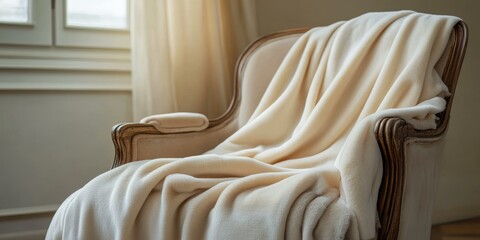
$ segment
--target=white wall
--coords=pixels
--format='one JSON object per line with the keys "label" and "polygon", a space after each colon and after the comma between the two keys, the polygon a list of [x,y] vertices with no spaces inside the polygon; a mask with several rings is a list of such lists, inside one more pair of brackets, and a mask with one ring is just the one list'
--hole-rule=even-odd
{"label": "white wall", "polygon": [[[113,161],[114,151],[110,136],[111,127],[118,122],[131,122],[131,95],[129,91],[100,91],[44,90],[0,90],[0,239],[41,239],[57,206],[70,194],[96,176],[110,168]],[[66,82],[71,77],[68,73],[64,73]],[[27,74],[28,70],[21,72],[16,74]],[[0,79],[4,72],[0,68]]]}
{"label": "white wall", "polygon": [[0,123],[0,138],[2,171],[0,175],[0,187],[3,196],[0,200],[0,205],[3,209],[55,204],[59,203],[75,189],[80,187],[92,178],[100,173],[109,169],[113,159],[113,146],[110,139],[110,129],[116,123],[130,120],[131,109],[130,96],[128,92],[56,91],[5,91],[0,93]]}
{"label": "white wall", "polygon": [[258,0],[257,5],[257,18],[259,22],[259,30],[262,35],[276,31],[299,27],[310,27],[326,25],[337,21],[350,19],[367,12],[398,10],[408,9],[428,13],[453,15],[461,17],[468,24],[470,31],[469,45],[458,85],[453,107],[444,160],[440,178],[439,189],[436,199],[434,218],[435,222],[442,222],[471,217],[480,215],[480,125],[478,121],[480,117],[480,84],[478,80],[480,73],[480,31],[480,1],[468,0],[404,0],[400,1],[370,0],[359,1],[355,0]]}

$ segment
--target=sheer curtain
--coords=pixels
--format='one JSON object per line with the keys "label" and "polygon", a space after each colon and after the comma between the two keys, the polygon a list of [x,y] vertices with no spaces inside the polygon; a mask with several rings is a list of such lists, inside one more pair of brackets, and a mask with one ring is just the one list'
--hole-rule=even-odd
{"label": "sheer curtain", "polygon": [[220,116],[227,108],[231,100],[233,84],[233,76],[236,60],[243,49],[257,36],[254,0],[132,0],[132,71],[133,109],[135,121],[152,114],[182,111],[203,113],[211,119]]}

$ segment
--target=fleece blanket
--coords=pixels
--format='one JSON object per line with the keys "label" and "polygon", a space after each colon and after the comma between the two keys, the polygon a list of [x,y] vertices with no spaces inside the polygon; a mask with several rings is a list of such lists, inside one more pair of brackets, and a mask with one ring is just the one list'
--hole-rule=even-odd
{"label": "fleece blanket", "polygon": [[214,149],[202,155],[178,159],[158,159],[136,162],[116,168],[97,177],[66,199],[54,216],[47,235],[48,239],[343,239],[371,239],[376,237],[376,201],[382,174],[381,156],[373,134],[374,123],[381,118],[388,116],[402,117],[419,129],[436,128],[435,115],[446,107],[443,97],[449,93],[433,66],[441,56],[457,18],[423,14],[407,11],[366,14],[351,20],[313,29],[304,34],[293,46],[274,76],[258,106],[249,121],[235,133]]}

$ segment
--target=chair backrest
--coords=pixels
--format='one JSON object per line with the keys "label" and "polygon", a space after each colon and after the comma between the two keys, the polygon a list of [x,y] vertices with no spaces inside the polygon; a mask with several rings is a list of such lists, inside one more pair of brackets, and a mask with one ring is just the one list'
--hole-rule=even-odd
{"label": "chair backrest", "polygon": [[250,46],[241,57],[239,61],[238,77],[241,103],[238,110],[238,120],[239,126],[243,126],[248,120],[257,106],[267,87],[270,81],[289,50],[295,42],[307,29],[300,29],[268,35],[259,39]]}
{"label": "chair backrest", "polygon": [[[236,88],[234,91],[234,98],[229,110],[238,114],[238,123],[239,127],[243,126],[248,120],[258,104],[269,83],[288,51],[299,37],[305,32],[309,30],[308,28],[297,29],[289,30],[264,36],[253,43],[244,51],[237,64],[236,75]],[[437,71],[441,74],[447,86],[453,94],[455,89],[458,74],[457,70],[452,72],[447,69],[450,65],[458,63],[452,63],[452,60],[459,51],[463,53],[464,49],[454,49],[459,45],[466,45],[458,42],[464,40],[463,35],[466,31],[466,27],[463,22],[459,22],[453,30],[447,47],[436,66]],[[451,96],[445,113],[450,111],[451,103]]]}

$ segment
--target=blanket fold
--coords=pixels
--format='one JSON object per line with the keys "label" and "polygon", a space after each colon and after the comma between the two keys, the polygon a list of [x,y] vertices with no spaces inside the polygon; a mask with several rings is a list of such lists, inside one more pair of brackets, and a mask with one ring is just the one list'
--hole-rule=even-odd
{"label": "blanket fold", "polygon": [[373,239],[376,234],[376,202],[382,174],[381,156],[373,132],[374,124],[383,117],[401,117],[418,129],[436,128],[435,115],[445,109],[445,101],[442,97],[448,95],[448,91],[434,67],[444,51],[452,29],[459,19],[454,17],[422,14],[409,11],[367,13],[351,20],[313,29],[304,34],[292,47],[274,76],[258,106],[247,123],[217,147],[202,155],[178,159],[157,159],[130,163],[104,173],[67,198],[55,215],[47,235],[49,239]]}

